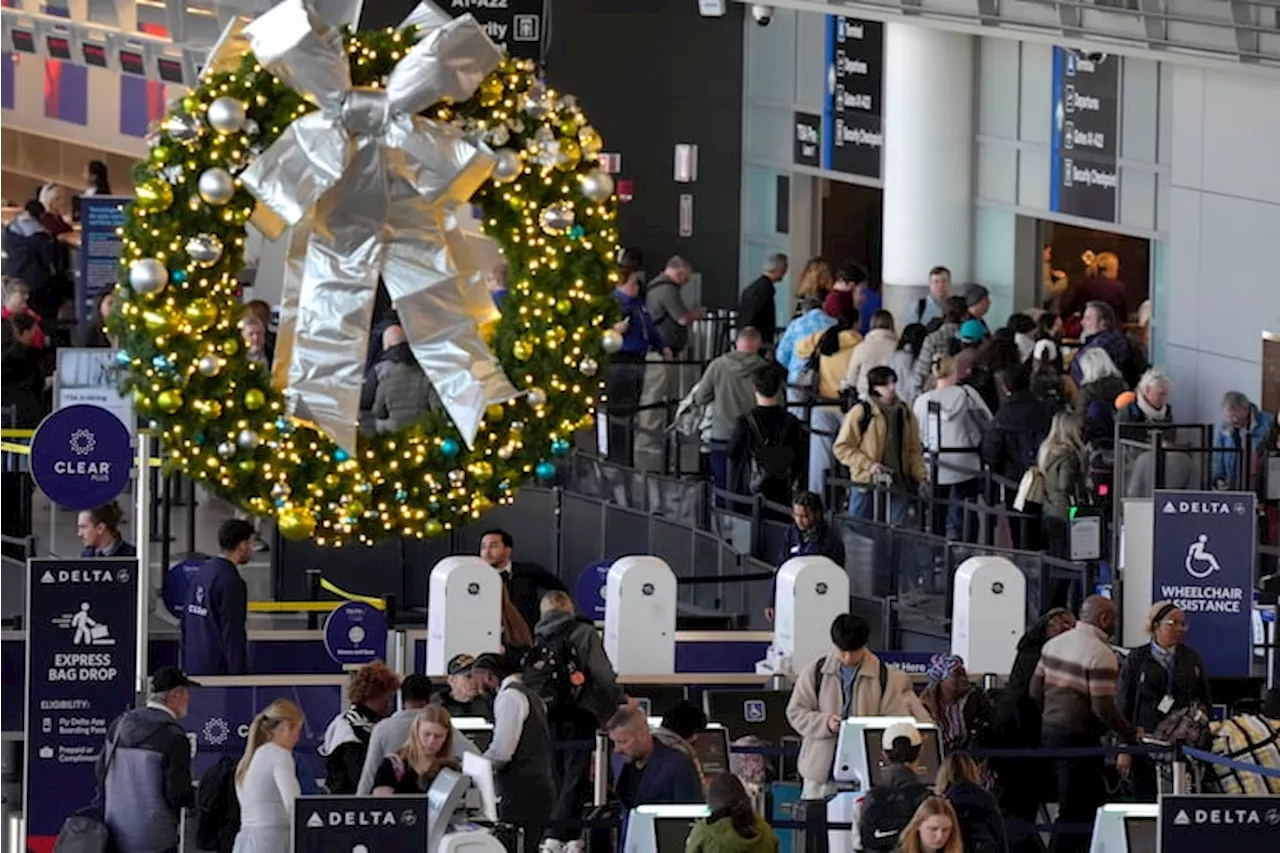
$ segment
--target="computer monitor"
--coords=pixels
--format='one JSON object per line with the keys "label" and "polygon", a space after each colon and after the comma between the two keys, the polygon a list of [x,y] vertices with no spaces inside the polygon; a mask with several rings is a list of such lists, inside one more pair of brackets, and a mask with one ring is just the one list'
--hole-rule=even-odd
{"label": "computer monitor", "polygon": [[790,694],[781,691],[727,690],[708,690],[703,693],[704,710],[709,720],[719,723],[727,730],[730,741],[749,736],[754,736],[772,745],[781,745],[784,739],[795,738],[796,734],[785,716]]}
{"label": "computer monitor", "polygon": [[622,853],[683,853],[689,833],[695,820],[709,816],[709,808],[705,805],[688,804],[684,805],[644,805],[632,809],[628,817],[625,839],[621,848]]}
{"label": "computer monitor", "polygon": [[[923,783],[932,785],[937,776],[941,761],[941,752],[938,731],[932,727],[926,728],[920,727],[922,739],[921,751],[916,768],[917,775]],[[883,729],[869,729],[864,730],[863,737],[867,752],[871,786],[885,784],[884,772],[889,763],[884,756],[884,746],[882,740]]]}
{"label": "computer monitor", "polygon": [[1126,844],[1126,853],[1156,853],[1157,849],[1158,825],[1156,818],[1141,816],[1125,816],[1124,825]]}

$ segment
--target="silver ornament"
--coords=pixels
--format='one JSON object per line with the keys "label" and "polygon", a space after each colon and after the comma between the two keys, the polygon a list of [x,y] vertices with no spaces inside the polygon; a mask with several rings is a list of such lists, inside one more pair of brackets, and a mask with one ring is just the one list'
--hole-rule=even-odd
{"label": "silver ornament", "polygon": [[172,139],[179,142],[186,143],[195,141],[200,136],[200,123],[196,117],[185,113],[176,113],[166,117],[161,125],[161,129]]}
{"label": "silver ornament", "polygon": [[207,109],[207,119],[210,126],[220,134],[227,135],[239,132],[244,126],[246,119],[245,107],[238,99],[227,96],[223,96],[214,100]]}
{"label": "silver ornament", "polygon": [[602,334],[601,341],[602,347],[606,353],[612,354],[618,352],[621,348],[623,344],[623,336],[613,329],[608,329]]}
{"label": "silver ornament", "polygon": [[130,264],[128,276],[130,287],[137,293],[146,295],[158,292],[168,283],[169,273],[165,265],[155,258],[144,258],[135,261]]}
{"label": "silver ornament", "polygon": [[[545,391],[538,387],[534,387],[527,390],[527,400],[530,405],[536,408],[545,405],[547,398]],[[511,429],[515,429],[515,424],[513,424]]]}
{"label": "silver ornament", "polygon": [[221,361],[217,356],[210,354],[201,357],[197,363],[197,369],[204,377],[212,377],[217,375],[221,369]]}
{"label": "silver ornament", "polygon": [[241,429],[237,437],[237,442],[241,448],[248,449],[256,448],[260,443],[258,433],[251,429]]}
{"label": "silver ornament", "polygon": [[235,192],[234,180],[228,171],[219,167],[215,167],[206,170],[200,175],[197,187],[200,198],[210,205],[219,206],[226,204],[231,199]]}
{"label": "silver ornament", "polygon": [[488,136],[488,141],[494,146],[501,146],[506,145],[510,138],[510,133],[505,125],[498,125],[489,131]]}
{"label": "silver ornament", "polygon": [[451,485],[456,487],[462,485],[465,480],[465,472],[461,469],[453,469],[448,472],[448,479]]}
{"label": "silver ornament", "polygon": [[598,363],[593,359],[588,357],[582,359],[579,364],[579,368],[580,372],[589,377],[594,376],[598,370]]}
{"label": "silver ornament", "polygon": [[217,447],[217,452],[220,457],[224,458],[229,458],[235,454],[236,449],[234,444],[228,441],[223,441]]}
{"label": "silver ornament", "polygon": [[245,133],[251,136],[257,135],[260,131],[259,124],[255,121],[250,119],[245,122],[244,129]]}
{"label": "silver ornament", "polygon": [[492,179],[496,182],[501,184],[510,182],[519,177],[523,169],[522,163],[519,155],[515,150],[508,148],[501,148],[494,152],[495,158],[495,165]]}
{"label": "silver ornament", "polygon": [[545,90],[540,87],[533,87],[522,97],[521,106],[522,110],[535,118],[541,118],[550,112],[551,106],[549,99]]}
{"label": "silver ornament", "polygon": [[277,482],[270,491],[270,495],[273,499],[282,500],[287,498],[291,491],[290,487],[286,484],[281,482]]}
{"label": "silver ornament", "polygon": [[208,233],[199,233],[188,240],[185,246],[185,250],[192,260],[202,267],[209,267],[216,263],[222,255],[224,247],[222,242],[216,235]]}
{"label": "silver ornament", "polygon": [[603,202],[608,200],[614,192],[614,180],[610,174],[600,169],[594,169],[580,177],[580,187],[584,196],[594,202]]}
{"label": "silver ornament", "polygon": [[541,211],[539,221],[543,230],[550,234],[556,234],[566,232],[574,223],[575,216],[573,208],[569,204],[557,202],[547,206]]}
{"label": "silver ornament", "polygon": [[[512,422],[510,425],[510,431],[513,433],[522,433],[525,429],[525,422],[517,420]],[[535,388],[530,390],[536,390]],[[545,403],[545,397],[543,399]]]}

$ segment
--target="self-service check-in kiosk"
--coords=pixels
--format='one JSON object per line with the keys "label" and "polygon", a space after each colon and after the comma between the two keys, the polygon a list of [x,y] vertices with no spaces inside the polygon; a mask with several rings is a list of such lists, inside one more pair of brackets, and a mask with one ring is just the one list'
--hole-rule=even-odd
{"label": "self-service check-in kiosk", "polygon": [[832,776],[838,787],[837,795],[828,802],[827,813],[829,823],[855,823],[851,831],[838,830],[828,832],[829,849],[834,853],[852,850],[858,831],[856,824],[856,806],[871,787],[884,783],[883,774],[887,766],[884,754],[883,734],[888,727],[897,723],[910,723],[920,732],[922,742],[916,771],[922,783],[932,785],[941,764],[941,743],[936,725],[918,722],[910,717],[852,717],[845,720],[839,732]]}
{"label": "self-service check-in kiosk", "polygon": [[830,651],[830,627],[835,617],[849,610],[849,580],[845,569],[824,556],[801,556],[788,559],[777,572],[774,608],[774,637],[765,659],[757,663],[756,670],[759,674],[791,675]]}
{"label": "self-service check-in kiosk", "polygon": [[1008,676],[1013,657],[1010,653],[1026,630],[1026,577],[1014,563],[1003,557],[982,555],[968,558],[958,568],[954,576],[952,653],[964,659],[967,671]]}
{"label": "self-service check-in kiosk", "polygon": [[493,823],[497,818],[495,786],[490,762],[479,755],[468,754],[464,756],[462,774],[446,769],[440,771],[428,792],[428,842],[425,849],[431,853],[503,853],[505,847],[486,829],[472,824],[473,819]]}
{"label": "self-service check-in kiosk", "polygon": [[709,815],[710,810],[707,805],[643,805],[632,809],[629,815],[622,853],[682,853],[686,848],[687,839],[694,822]]}
{"label": "self-service check-in kiosk", "polygon": [[426,656],[427,675],[444,675],[447,671],[447,662],[457,654],[477,655],[486,652],[499,653],[501,646],[501,575],[477,556],[452,556],[442,560],[432,569],[429,585],[428,634]]}
{"label": "self-service check-in kiosk", "polygon": [[1107,804],[1098,808],[1091,841],[1090,853],[1156,853],[1157,845],[1159,805],[1152,803],[1133,804]]}
{"label": "self-service check-in kiosk", "polygon": [[675,638],[677,603],[676,578],[669,565],[661,559],[650,556],[628,556],[615,561],[609,571],[606,587],[604,648],[618,675],[666,675],[675,673]]}

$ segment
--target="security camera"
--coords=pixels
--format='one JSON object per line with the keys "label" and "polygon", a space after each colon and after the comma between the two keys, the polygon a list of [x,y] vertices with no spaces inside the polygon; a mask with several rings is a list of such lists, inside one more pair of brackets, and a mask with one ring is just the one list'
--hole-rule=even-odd
{"label": "security camera", "polygon": [[768,26],[772,19],[774,12],[774,7],[767,4],[756,3],[751,5],[751,14],[756,23],[761,26]]}

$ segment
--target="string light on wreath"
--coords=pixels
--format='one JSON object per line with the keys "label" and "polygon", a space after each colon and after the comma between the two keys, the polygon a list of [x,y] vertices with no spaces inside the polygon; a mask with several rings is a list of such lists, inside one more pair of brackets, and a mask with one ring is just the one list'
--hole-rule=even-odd
{"label": "string light on wreath", "polygon": [[[185,472],[250,512],[275,516],[281,534],[326,545],[369,543],[388,536],[436,537],[513,499],[521,483],[551,481],[576,432],[591,425],[600,375],[619,338],[611,329],[617,313],[611,293],[619,278],[610,260],[618,242],[612,180],[597,168],[602,142],[576,102],[539,84],[532,63],[506,58],[467,101],[430,107],[422,114],[483,138],[496,150],[493,176],[472,197],[483,231],[501,244],[511,276],[499,320],[482,328],[485,341],[522,396],[487,409],[473,446],[467,446],[444,411],[429,411],[417,424],[392,434],[363,435],[350,455],[323,434],[289,416],[283,396],[271,386],[271,371],[248,358],[240,339],[237,275],[243,265],[245,230],[257,203],[237,177],[297,119],[315,108],[245,53],[191,89],[159,124],[149,156],[135,167],[134,186],[145,187],[122,232],[122,267],[109,329],[120,340],[114,359],[145,418],[153,419],[163,437],[166,465]],[[417,30],[343,33],[354,85],[375,87],[421,36]]]}

